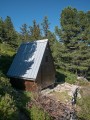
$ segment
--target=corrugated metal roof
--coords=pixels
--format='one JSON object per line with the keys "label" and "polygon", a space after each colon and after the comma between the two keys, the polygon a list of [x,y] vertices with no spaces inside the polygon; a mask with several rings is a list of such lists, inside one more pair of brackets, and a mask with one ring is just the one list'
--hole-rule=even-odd
{"label": "corrugated metal roof", "polygon": [[11,65],[9,70],[7,74],[8,76],[20,78],[26,79],[30,79],[35,80],[37,76],[38,71],[42,60],[43,56],[48,40],[46,39],[42,40],[40,40],[32,42],[25,43],[21,44],[20,48],[19,48],[17,53],[14,59],[12,64]]}

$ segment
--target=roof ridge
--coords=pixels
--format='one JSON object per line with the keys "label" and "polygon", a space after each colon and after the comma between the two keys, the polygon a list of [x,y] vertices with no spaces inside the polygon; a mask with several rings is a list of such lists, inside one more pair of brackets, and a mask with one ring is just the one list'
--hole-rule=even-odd
{"label": "roof ridge", "polygon": [[25,42],[21,44],[25,44],[36,43],[48,42],[48,39],[40,39],[42,40],[37,40],[29,42]]}

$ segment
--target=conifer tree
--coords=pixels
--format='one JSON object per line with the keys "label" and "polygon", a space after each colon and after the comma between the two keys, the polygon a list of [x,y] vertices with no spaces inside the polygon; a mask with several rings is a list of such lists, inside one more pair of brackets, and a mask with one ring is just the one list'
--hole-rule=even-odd
{"label": "conifer tree", "polygon": [[16,44],[17,36],[17,35],[12,22],[10,17],[8,16],[7,16],[4,22],[5,31],[6,35],[6,42],[12,45],[15,45]]}
{"label": "conifer tree", "polygon": [[9,30],[13,30],[14,28],[13,24],[10,17],[8,16],[7,16],[4,22],[5,24],[6,29]]}
{"label": "conifer tree", "polygon": [[41,39],[41,33],[40,29],[39,24],[36,23],[36,20],[33,20],[33,25],[29,27],[30,31],[29,29],[30,40],[36,40]]}
{"label": "conifer tree", "polygon": [[19,29],[21,29],[22,41],[25,42],[29,40],[29,37],[28,28],[27,24],[23,24],[21,28]]}
{"label": "conifer tree", "polygon": [[55,34],[50,31],[48,31],[47,36],[47,38],[49,41],[50,46],[52,51],[53,51],[53,46],[57,40]]}
{"label": "conifer tree", "polygon": [[45,38],[46,37],[47,37],[49,29],[50,22],[49,24],[48,18],[49,17],[45,16],[42,23],[41,23],[43,30]]}
{"label": "conifer tree", "polygon": [[89,10],[86,14],[87,20],[87,25],[86,30],[86,34],[88,42],[89,45],[90,43],[90,12]]}
{"label": "conifer tree", "polygon": [[6,34],[5,30],[4,23],[1,17],[0,20],[0,42],[4,42],[6,39]]}
{"label": "conifer tree", "polygon": [[88,45],[88,39],[86,33],[87,28],[88,28],[87,24],[88,24],[86,13],[85,13],[82,11],[78,11],[74,8],[68,7],[69,8],[65,8],[62,12],[61,15],[61,28],[60,30],[57,26],[56,28],[56,32],[60,39],[60,43],[61,41],[64,47],[64,51],[61,57],[62,58],[61,61],[62,61],[61,68],[65,70],[68,70],[77,74],[77,75],[81,75],[86,77],[87,75],[88,69],[90,65],[89,66],[90,56],[90,47]]}

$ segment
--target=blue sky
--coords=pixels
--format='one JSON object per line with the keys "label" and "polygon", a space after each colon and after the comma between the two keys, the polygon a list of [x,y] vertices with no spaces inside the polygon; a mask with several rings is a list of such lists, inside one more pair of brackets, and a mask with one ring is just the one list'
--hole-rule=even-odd
{"label": "blue sky", "polygon": [[32,22],[34,19],[38,22],[36,23],[41,23],[44,17],[44,16],[48,16],[49,22],[51,23],[50,26],[50,30],[53,31],[54,31],[54,27],[58,25],[59,27],[60,25],[60,20],[59,22],[61,12],[64,8],[70,6],[76,8],[76,9],[85,11],[85,12],[90,10],[90,0],[0,0],[0,18],[1,16],[4,20],[6,17],[6,16],[10,16],[14,25],[14,26],[17,31],[21,31],[20,30],[21,25],[25,23],[30,26],[31,24],[32,26]]}

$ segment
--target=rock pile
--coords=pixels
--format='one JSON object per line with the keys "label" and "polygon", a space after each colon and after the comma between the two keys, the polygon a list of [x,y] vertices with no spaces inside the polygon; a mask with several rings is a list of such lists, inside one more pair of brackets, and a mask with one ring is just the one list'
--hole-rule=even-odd
{"label": "rock pile", "polygon": [[[79,87],[79,86],[67,83],[62,83],[64,84],[59,84],[55,87],[51,89],[49,88],[46,89],[41,91],[42,94],[45,95],[49,95],[53,92],[61,92],[59,93],[63,92],[67,92],[68,95],[72,97],[73,97],[73,95],[76,89],[81,87]],[[77,97],[81,98],[81,94],[80,96],[79,92]]]}

